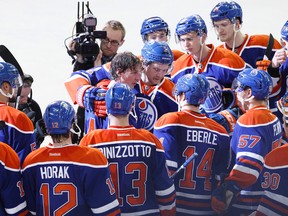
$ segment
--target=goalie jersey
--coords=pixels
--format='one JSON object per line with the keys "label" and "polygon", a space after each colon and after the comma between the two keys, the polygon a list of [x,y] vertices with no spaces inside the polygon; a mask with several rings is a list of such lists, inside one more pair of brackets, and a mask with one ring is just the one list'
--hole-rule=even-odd
{"label": "goalie jersey", "polygon": [[288,162],[287,158],[288,152],[288,145],[286,145],[276,148],[266,155],[264,167],[261,175],[262,183],[261,185],[264,192],[261,198],[259,206],[258,205],[256,216],[271,215],[288,215],[288,187],[287,183],[288,177]]}
{"label": "goalie jersey", "polygon": [[64,215],[69,216],[81,215],[85,216],[94,215],[120,215],[119,204],[117,200],[111,178],[107,160],[102,153],[98,150],[83,147],[76,145],[69,145],[58,147],[54,147],[51,143],[49,145],[36,150],[27,156],[22,167],[24,191],[28,191],[26,196],[27,200],[28,208],[32,215],[46,216],[53,215]]}
{"label": "goalie jersey", "polygon": [[161,215],[165,215],[169,216],[175,214],[175,190],[173,182],[169,177],[163,147],[157,138],[153,134],[146,130],[142,129],[137,129],[132,126],[111,126],[107,129],[100,129],[92,131],[84,136],[80,142],[80,145],[99,149],[108,159],[112,177],[115,187],[121,210],[121,214],[126,215]]}

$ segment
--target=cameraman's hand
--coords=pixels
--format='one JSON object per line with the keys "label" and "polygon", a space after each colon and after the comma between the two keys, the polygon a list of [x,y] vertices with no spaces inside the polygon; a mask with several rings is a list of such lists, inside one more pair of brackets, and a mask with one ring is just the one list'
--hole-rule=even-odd
{"label": "cameraman's hand", "polygon": [[80,63],[84,63],[84,60],[82,55],[75,52],[75,45],[76,43],[73,39],[69,44],[69,50],[73,52],[73,53],[76,57],[76,61]]}
{"label": "cameraman's hand", "polygon": [[106,117],[107,115],[106,110],[106,106],[105,97],[107,90],[101,88],[95,87],[91,87],[86,90],[83,98],[83,102],[85,109],[91,112],[94,112],[97,116],[102,117]]}
{"label": "cameraman's hand", "polygon": [[103,65],[102,64],[101,60],[102,56],[102,52],[100,50],[99,53],[97,57],[94,62],[94,67],[99,66]]}
{"label": "cameraman's hand", "polygon": [[75,42],[73,39],[69,44],[68,46],[70,48],[68,49],[75,52]]}

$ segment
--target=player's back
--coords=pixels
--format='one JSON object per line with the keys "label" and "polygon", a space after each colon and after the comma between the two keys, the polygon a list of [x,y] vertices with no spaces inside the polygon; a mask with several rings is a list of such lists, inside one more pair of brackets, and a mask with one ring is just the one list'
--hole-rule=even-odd
{"label": "player's back", "polygon": [[165,165],[166,163],[163,147],[159,141],[153,134],[146,130],[142,129],[136,129],[131,126],[119,127],[121,126],[111,126],[105,130],[95,130],[84,136],[79,145],[82,145],[100,149],[108,159],[112,177],[114,183],[122,213],[127,213],[140,215],[159,215],[159,209],[169,212],[175,210],[175,194],[173,182],[170,178]]}
{"label": "player's back", "polygon": [[223,127],[211,119],[207,118],[204,114],[200,114],[192,111],[185,110],[180,112],[167,113],[160,118],[156,123],[154,129],[154,133],[162,142],[164,147],[167,160],[167,164],[170,171],[173,172],[179,168],[195,151],[198,155],[185,169],[174,178],[174,182],[177,196],[176,201],[177,213],[185,215],[212,215],[213,211],[210,206],[211,192],[216,185],[215,176],[223,172],[227,172],[226,168],[228,164],[229,146],[229,136]]}
{"label": "player's back", "polygon": [[24,190],[28,191],[27,196],[28,210],[38,215],[109,215],[118,215],[119,211],[118,204],[113,187],[109,187],[110,175],[107,161],[103,154],[97,150],[82,147],[75,145],[68,145],[61,147],[54,147],[50,144],[29,154],[23,165],[23,180]]}
{"label": "player's back", "polygon": [[28,212],[24,194],[23,189],[21,184],[20,161],[15,151],[8,145],[2,142],[0,142],[0,188],[0,215],[26,215]]}
{"label": "player's back", "polygon": [[262,214],[271,215],[275,214],[280,215],[287,215],[288,204],[287,200],[288,192],[288,186],[286,183],[288,178],[288,174],[287,170],[288,166],[288,161],[287,157],[288,151],[288,146],[287,144],[273,150],[265,156],[265,163],[263,171],[260,177],[262,178],[262,183],[261,185],[264,191],[265,191],[261,198],[257,211],[262,212]]}
{"label": "player's back", "polygon": [[25,113],[7,105],[3,103],[0,103],[0,118],[1,122],[0,137],[0,141],[10,145],[12,148],[18,155],[20,159],[21,165],[25,158],[32,150],[36,149],[35,137],[34,132],[34,127],[32,122]]}

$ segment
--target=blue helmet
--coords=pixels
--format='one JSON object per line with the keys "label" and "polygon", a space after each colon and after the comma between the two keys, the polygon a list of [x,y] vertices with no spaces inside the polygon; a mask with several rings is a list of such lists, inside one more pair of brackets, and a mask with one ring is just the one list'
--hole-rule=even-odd
{"label": "blue helmet", "polygon": [[161,18],[157,16],[153,16],[155,17],[151,17],[144,20],[141,27],[140,33],[142,37],[143,42],[147,41],[146,40],[146,35],[150,33],[156,32],[157,31],[162,30],[166,31],[167,35],[171,34],[170,33],[168,26],[168,24]]}
{"label": "blue helmet", "polygon": [[144,46],[141,51],[141,54],[144,59],[144,61],[149,63],[154,62],[171,65],[174,59],[172,51],[169,46],[166,42],[150,41],[146,43],[145,42]]}
{"label": "blue helmet", "polygon": [[107,112],[108,114],[117,115],[126,115],[130,112],[131,108],[134,104],[135,100],[135,94],[134,94],[132,89],[126,84],[122,83],[115,83],[115,85],[108,89],[107,93],[106,93],[105,97]]}
{"label": "blue helmet", "polygon": [[13,65],[9,63],[5,62],[0,62],[0,84],[4,83],[2,82],[7,82],[13,87],[11,88],[16,88],[22,86],[22,79],[16,67]]}
{"label": "blue helmet", "polygon": [[191,32],[194,31],[198,33],[198,36],[202,36],[203,32],[207,34],[207,28],[205,23],[203,19],[198,15],[191,15],[193,16],[186,17],[180,20],[176,26],[176,35],[178,39],[180,36]]}
{"label": "blue helmet", "polygon": [[59,100],[60,101],[55,101],[49,104],[46,109],[44,113],[43,118],[46,128],[47,133],[50,134],[67,134],[72,127],[72,123],[74,122],[75,113],[74,109],[71,104],[65,101]]}
{"label": "blue helmet", "polygon": [[238,75],[236,79],[238,87],[238,88],[243,89],[247,87],[251,88],[252,92],[252,94],[256,100],[263,100],[267,98],[272,91],[272,79],[270,75],[266,71],[249,68],[250,69],[245,69],[241,72]]}
{"label": "blue helmet", "polygon": [[204,103],[208,95],[208,93],[210,85],[208,81],[204,76],[200,74],[195,73],[193,74],[188,74],[184,75],[178,79],[178,80],[175,87],[174,95],[178,96],[182,93],[185,93],[185,96],[188,103],[194,105],[199,105]]}
{"label": "blue helmet", "polygon": [[281,38],[287,42],[288,42],[288,19],[282,28],[281,31]]}
{"label": "blue helmet", "polygon": [[233,1],[229,2],[228,1],[224,1],[217,4],[212,10],[210,14],[210,19],[211,17],[212,22],[221,20],[228,19],[233,23],[235,23],[237,17],[240,21],[241,24],[242,22],[242,10],[241,6],[237,3]]}

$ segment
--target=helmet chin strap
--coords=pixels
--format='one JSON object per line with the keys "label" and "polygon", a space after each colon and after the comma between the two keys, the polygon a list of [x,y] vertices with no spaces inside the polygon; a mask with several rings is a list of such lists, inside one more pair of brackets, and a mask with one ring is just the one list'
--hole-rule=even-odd
{"label": "helmet chin strap", "polygon": [[254,96],[251,96],[250,98],[242,100],[245,102],[248,102],[252,100],[253,98],[254,100]]}
{"label": "helmet chin strap", "polygon": [[200,36],[200,43],[201,47],[199,61],[198,66],[196,72],[197,73],[199,73],[199,68],[201,70],[203,66],[201,62],[202,60],[203,51],[204,45],[203,38],[204,37]]}
{"label": "helmet chin strap", "polygon": [[72,133],[77,135],[79,140],[80,136],[81,136],[81,130],[79,126],[77,126],[79,125],[74,122],[74,124],[73,122],[74,126],[78,129],[77,130],[76,132],[73,128],[73,126],[70,130]]}
{"label": "helmet chin strap", "polygon": [[12,87],[12,93],[8,93],[6,94],[1,90],[3,89],[0,89],[0,93],[6,97],[8,98],[12,98],[14,94],[14,90]]}
{"label": "helmet chin strap", "polygon": [[236,21],[233,25],[234,33],[233,40],[232,51],[235,52],[236,37],[238,32],[239,32],[241,28],[241,24],[238,30],[236,28]]}

